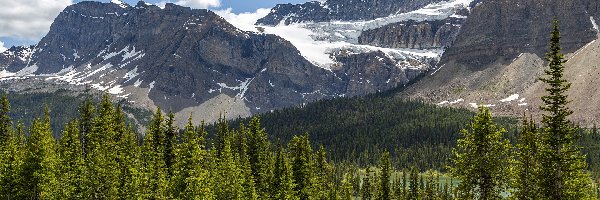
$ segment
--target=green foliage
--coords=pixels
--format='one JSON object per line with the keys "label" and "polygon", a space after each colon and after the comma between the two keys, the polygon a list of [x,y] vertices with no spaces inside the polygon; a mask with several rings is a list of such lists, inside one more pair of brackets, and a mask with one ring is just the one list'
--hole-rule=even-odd
{"label": "green foliage", "polygon": [[158,108],[146,132],[146,135],[143,142],[142,151],[142,166],[141,170],[142,176],[142,193],[144,199],[164,199],[168,198],[168,177],[164,154],[165,150],[165,132],[164,119],[161,111]]}
{"label": "green foliage", "polygon": [[[272,141],[280,139],[284,142],[290,141],[296,133],[309,133],[311,140],[315,146],[322,145],[327,147],[329,158],[335,162],[342,162],[347,161],[356,163],[363,167],[377,163],[384,150],[389,151],[393,162],[397,168],[406,168],[414,166],[423,171],[430,169],[444,171],[450,157],[460,130],[468,121],[473,114],[467,110],[435,106],[430,104],[381,95],[373,95],[365,97],[339,98],[315,102],[300,108],[288,108],[261,115],[261,123],[271,134]],[[253,119],[249,118],[229,122],[233,124],[247,123]],[[511,120],[505,120],[507,124],[515,122]],[[213,125],[207,129],[219,129]]]}
{"label": "green foliage", "polygon": [[314,178],[312,175],[313,173],[313,167],[312,148],[310,144],[308,134],[304,134],[306,135],[294,136],[289,144],[289,149],[292,160],[292,168],[295,186],[294,190],[298,192],[298,197],[302,200],[310,199],[313,195],[313,189],[312,185]]}
{"label": "green foliage", "polygon": [[474,117],[469,130],[465,129],[461,131],[461,137],[458,141],[457,148],[452,150],[455,157],[452,159],[451,174],[461,180],[458,187],[461,197],[469,199],[480,199],[484,200],[491,199],[499,199],[502,192],[506,191],[508,180],[508,171],[510,143],[502,136],[507,132],[502,128],[498,128],[496,124],[492,122],[491,111],[483,106],[479,108],[479,113]]}
{"label": "green foliage", "polygon": [[80,199],[84,197],[84,182],[85,162],[82,151],[83,149],[80,140],[80,132],[78,128],[79,124],[78,121],[73,121],[66,126],[60,139],[58,145],[59,167],[60,176],[59,183],[61,184],[59,194],[60,199]]}
{"label": "green foliage", "polygon": [[209,164],[207,162],[209,161],[208,154],[204,148],[204,138],[205,132],[203,124],[196,130],[191,121],[191,116],[185,128],[184,127],[182,142],[177,144],[174,152],[175,160],[173,167],[172,189],[173,198],[178,199],[215,199],[212,188],[210,186],[212,185],[208,168]]}
{"label": "green foliage", "polygon": [[25,192],[25,198],[38,199],[59,199],[58,192],[56,189],[59,185],[57,174],[58,170],[58,156],[56,152],[56,142],[52,135],[49,115],[45,114],[43,119],[35,119],[30,130],[30,135],[27,141],[26,147],[27,151],[22,173],[23,173],[22,177],[25,183],[23,189],[28,188]]}
{"label": "green foliage", "polygon": [[389,152],[384,152],[379,163],[381,171],[379,178],[379,183],[380,183],[378,195],[380,200],[390,200],[392,197],[392,192],[390,184],[391,174],[394,170],[391,164],[390,156]]}
{"label": "green foliage", "polygon": [[524,117],[523,122],[516,146],[515,153],[515,158],[511,166],[513,178],[511,186],[514,190],[512,196],[521,200],[529,200],[539,199],[539,188],[537,187],[539,163],[538,160],[539,142],[539,133],[534,121],[531,119],[529,120]]}
{"label": "green foliage", "polygon": [[271,188],[274,199],[287,200],[294,200],[298,199],[294,190],[295,186],[293,180],[293,172],[290,164],[288,159],[288,155],[280,145],[277,149],[277,152],[275,162],[273,180]]}
{"label": "green foliage", "polygon": [[550,50],[546,55],[546,59],[549,63],[549,69],[545,70],[546,77],[539,79],[549,85],[546,89],[547,94],[541,98],[544,103],[539,109],[547,112],[542,117],[540,155],[540,172],[538,177],[541,190],[541,197],[547,199],[580,199],[589,198],[590,193],[589,189],[591,185],[589,175],[585,171],[586,167],[585,156],[581,154],[580,148],[576,143],[579,137],[576,126],[566,118],[573,113],[567,106],[568,102],[567,92],[571,85],[568,81],[564,79],[565,61],[564,56],[561,52],[560,41],[561,38],[559,29],[558,20],[554,20],[554,29],[551,35]]}

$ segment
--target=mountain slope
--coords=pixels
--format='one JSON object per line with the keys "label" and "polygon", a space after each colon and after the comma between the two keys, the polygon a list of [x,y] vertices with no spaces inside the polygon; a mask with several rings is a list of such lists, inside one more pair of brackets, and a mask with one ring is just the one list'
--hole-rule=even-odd
{"label": "mountain slope", "polygon": [[548,48],[550,32],[552,28],[552,21],[556,15],[561,25],[563,51],[569,61],[566,65],[566,78],[574,84],[570,92],[571,106],[575,113],[572,119],[578,123],[588,126],[598,122],[597,107],[589,104],[590,99],[595,99],[595,88],[599,86],[588,78],[590,74],[597,73],[593,62],[597,59],[595,42],[598,37],[598,31],[596,22],[597,12],[589,6],[596,2],[583,0],[555,1],[508,0],[504,1],[490,0],[482,3],[475,7],[458,35],[454,44],[446,51],[439,64],[441,69],[432,72],[421,81],[407,89],[401,96],[405,98],[417,98],[444,106],[462,107],[474,109],[477,103],[492,107],[494,112],[505,115],[518,116],[526,112],[539,117],[540,98],[544,93],[545,86],[538,80],[546,66],[543,57]]}
{"label": "mountain slope", "polygon": [[[355,86],[353,74],[349,72],[340,77],[307,61],[289,42],[273,35],[241,31],[210,11],[189,9],[168,3],[164,9],[141,2],[134,7],[109,3],[83,2],[67,7],[56,19],[47,35],[36,46],[26,50],[15,48],[2,53],[0,66],[3,70],[1,80],[18,83],[8,89],[19,91],[29,89],[34,81],[45,80],[49,85],[62,84],[69,88],[81,90],[92,88],[105,91],[143,107],[151,109],[158,107],[176,112],[182,122],[192,113],[200,120],[214,121],[221,113],[233,117],[240,115],[245,116],[278,108],[293,106],[319,99],[347,95],[351,96],[391,88],[408,81],[405,77],[385,85],[378,85],[365,89]],[[370,68],[374,70],[391,70],[389,65],[378,65]],[[403,73],[392,73],[396,76],[403,77]],[[362,69],[356,69],[361,74]]]}

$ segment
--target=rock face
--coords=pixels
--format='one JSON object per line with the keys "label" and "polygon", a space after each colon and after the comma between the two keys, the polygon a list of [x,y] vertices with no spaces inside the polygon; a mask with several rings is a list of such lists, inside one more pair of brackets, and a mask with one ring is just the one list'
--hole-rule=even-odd
{"label": "rock face", "polygon": [[[454,44],[443,56],[442,63],[452,61],[469,66],[474,69],[481,68],[493,63],[500,58],[511,60],[521,53],[530,52],[543,56],[547,49],[552,22],[555,16],[559,19],[563,31],[562,46],[566,52],[573,52],[596,38],[596,32],[590,22],[591,13],[598,13],[597,1],[587,0],[550,0],[541,2],[534,0],[486,0],[475,7],[463,27]],[[594,14],[597,19],[598,14]]]}
{"label": "rock face", "polygon": [[[25,47],[19,46],[17,47],[12,47],[4,52],[0,53],[0,69],[6,69],[6,71],[17,71],[25,67],[30,59],[34,46]],[[0,75],[1,78],[3,76],[1,75]]]}
{"label": "rock face", "polygon": [[443,48],[451,46],[456,36],[459,32],[461,26],[464,20],[463,18],[448,18],[448,19],[436,21],[427,21],[417,22],[413,20],[404,22],[389,24],[379,28],[363,31],[357,40],[361,44],[390,48],[403,48],[418,49]]}
{"label": "rock face", "polygon": [[546,85],[537,79],[543,75],[548,64],[544,61],[544,54],[548,51],[550,34],[554,17],[558,17],[562,37],[561,45],[568,61],[566,65],[565,78],[573,83],[569,92],[570,106],[575,112],[571,119],[583,126],[591,126],[598,123],[600,119],[599,113],[600,107],[589,103],[594,101],[600,96],[596,88],[600,87],[593,77],[598,74],[597,59],[600,52],[596,19],[599,18],[598,1],[586,0],[550,0],[546,1],[524,0],[485,0],[475,6],[466,20],[454,43],[444,54],[438,69],[405,90],[400,96],[408,98],[417,98],[444,106],[453,106],[471,108],[483,105],[491,107],[494,113],[519,117],[524,113],[541,116],[541,112],[538,108],[542,104],[540,97],[545,94]]}
{"label": "rock face", "polygon": [[336,20],[346,21],[361,20],[370,20],[378,18],[386,17],[392,14],[409,12],[425,6],[431,3],[440,2],[443,0],[328,0],[323,2],[313,1],[302,4],[279,4],[273,8],[267,16],[259,20],[256,24],[269,25],[276,25],[282,23],[286,25],[293,23],[304,22],[326,22]]}
{"label": "rock face", "polygon": [[295,106],[320,99],[333,97],[362,95],[385,90],[407,83],[414,72],[400,67],[382,52],[362,55],[334,55],[342,68],[326,70],[307,61],[291,43],[275,35],[241,31],[211,11],[191,9],[167,3],[164,9],[141,2],[133,6],[94,2],[82,2],[66,8],[56,19],[49,32],[36,46],[29,48],[13,48],[0,55],[0,70],[4,70],[13,77],[0,76],[0,81],[14,83],[13,90],[23,90],[35,83],[51,82],[53,88],[58,83],[72,89],[91,88],[108,92],[116,97],[153,110],[157,107],[175,112],[178,119],[186,120],[193,112],[196,119],[212,121],[222,113],[229,117],[246,116],[279,108]]}

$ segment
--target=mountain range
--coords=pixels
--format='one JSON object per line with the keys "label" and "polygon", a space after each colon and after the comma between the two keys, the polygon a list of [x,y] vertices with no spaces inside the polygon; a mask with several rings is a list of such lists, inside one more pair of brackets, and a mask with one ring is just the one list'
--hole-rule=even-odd
{"label": "mountain range", "polygon": [[240,25],[208,10],[188,8],[172,4],[160,7],[140,1],[136,6],[119,3],[81,2],[65,8],[55,20],[48,33],[38,44],[27,47],[13,47],[0,54],[0,85],[7,90],[19,92],[50,92],[60,89],[67,89],[77,93],[89,91],[106,91],[117,100],[124,101],[141,108],[171,110],[181,124],[192,114],[196,120],[214,121],[224,114],[227,118],[243,117],[287,107],[300,106],[322,99],[365,95],[397,88],[404,88],[395,98],[419,99],[443,106],[472,108],[483,105],[492,107],[495,112],[507,115],[521,115],[526,111],[536,112],[544,86],[537,79],[543,72],[545,65],[543,58],[547,48],[552,21],[556,16],[562,24],[564,51],[569,59],[567,70],[568,78],[575,83],[571,92],[576,121],[585,124],[593,124],[600,107],[589,103],[597,96],[594,74],[600,74],[597,66],[599,44],[595,42],[598,37],[598,26],[594,20],[600,19],[600,4],[593,0],[550,0],[541,2],[534,0],[370,0],[354,1],[329,0],[296,4],[279,4],[254,24]]}

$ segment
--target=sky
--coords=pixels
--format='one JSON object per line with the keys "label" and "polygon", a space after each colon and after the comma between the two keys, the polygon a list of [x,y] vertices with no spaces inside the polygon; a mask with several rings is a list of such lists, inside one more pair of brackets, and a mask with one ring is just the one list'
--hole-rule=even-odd
{"label": "sky", "polygon": [[[55,17],[67,6],[76,3],[83,1],[81,0],[0,0],[0,31],[0,53],[12,46],[36,44],[48,31]],[[243,13],[255,13],[265,9],[269,9],[277,4],[288,3],[296,4],[305,2],[310,0],[144,0],[148,3],[159,5],[163,5],[168,2],[188,7],[197,8],[207,8],[223,15],[235,15]],[[124,2],[131,5],[137,4],[138,0],[121,0]],[[102,2],[109,2],[112,0],[95,0]]]}

